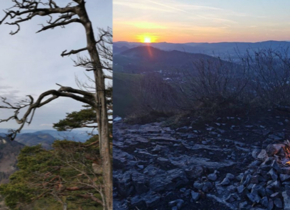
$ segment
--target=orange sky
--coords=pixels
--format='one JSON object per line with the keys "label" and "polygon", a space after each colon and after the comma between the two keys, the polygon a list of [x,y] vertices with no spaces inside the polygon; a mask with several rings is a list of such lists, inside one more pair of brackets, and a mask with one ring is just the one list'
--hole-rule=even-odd
{"label": "orange sky", "polygon": [[251,42],[270,40],[290,40],[290,25],[288,21],[290,18],[290,14],[285,7],[290,8],[290,1],[282,0],[277,4],[270,0],[264,0],[262,6],[260,3],[249,0],[244,0],[243,2],[237,1],[207,0],[209,1],[195,0],[190,1],[182,0],[149,0],[145,1],[137,0],[133,1],[129,0],[114,0],[113,23],[114,42],[119,41],[144,42],[145,37],[150,37],[152,42],[168,42],[175,43],[198,42],[230,42],[234,41]]}

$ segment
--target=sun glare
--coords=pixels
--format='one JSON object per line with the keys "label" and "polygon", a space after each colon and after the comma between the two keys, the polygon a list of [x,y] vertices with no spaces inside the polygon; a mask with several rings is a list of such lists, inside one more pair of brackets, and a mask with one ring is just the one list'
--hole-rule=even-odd
{"label": "sun glare", "polygon": [[144,43],[151,43],[151,38],[149,37],[144,37]]}
{"label": "sun glare", "polygon": [[150,44],[148,43],[155,43],[157,40],[157,36],[153,34],[149,34],[150,33],[146,34],[141,34],[136,36],[136,40],[138,40],[138,42]]}

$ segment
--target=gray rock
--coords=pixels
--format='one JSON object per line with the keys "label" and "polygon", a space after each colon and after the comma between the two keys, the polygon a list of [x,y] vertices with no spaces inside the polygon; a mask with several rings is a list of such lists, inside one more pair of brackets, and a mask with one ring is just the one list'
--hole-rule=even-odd
{"label": "gray rock", "polygon": [[169,166],[170,166],[170,162],[167,158],[159,157],[158,157],[156,161],[161,167],[165,168]]}
{"label": "gray rock", "polygon": [[207,176],[209,180],[214,181],[218,180],[217,179],[217,174],[215,173],[211,173],[213,174],[210,174]]}
{"label": "gray rock", "polygon": [[[174,169],[170,170],[165,173],[157,174],[150,180],[150,184],[149,185],[150,189],[154,191],[155,192],[174,189],[179,187],[182,185],[186,185],[188,182],[188,180],[183,170],[179,169]],[[175,183],[173,186],[172,183]]]}
{"label": "gray rock", "polygon": [[245,179],[243,183],[244,186],[248,185],[251,179],[251,175],[249,174],[248,174]]}
{"label": "gray rock", "polygon": [[193,187],[199,190],[201,190],[203,186],[203,183],[199,182],[200,181],[195,181],[193,185]]}
{"label": "gray rock", "polygon": [[242,185],[238,186],[237,189],[238,193],[242,193],[244,191],[245,187]]}
{"label": "gray rock", "polygon": [[253,193],[248,193],[246,194],[250,201],[252,201],[252,203],[259,203],[261,199],[257,192]]}
{"label": "gray rock", "polygon": [[272,199],[269,199],[268,204],[267,210],[272,210],[274,207],[274,203]]}
{"label": "gray rock", "polygon": [[252,152],[252,156],[255,160],[256,159],[258,155],[261,151],[260,149],[254,149]]}
{"label": "gray rock", "polygon": [[286,174],[280,174],[280,179],[282,182],[290,180],[290,175]]}
{"label": "gray rock", "polygon": [[227,178],[228,177],[224,178],[222,182],[220,184],[224,186],[228,185],[232,182]]}
{"label": "gray rock", "polygon": [[[283,169],[282,171],[278,163],[274,160],[271,165],[271,167],[277,171],[279,173],[284,173]],[[285,173],[286,174],[290,172],[290,169],[289,171],[290,167],[289,169],[286,170]]]}
{"label": "gray rock", "polygon": [[225,198],[225,201],[231,203],[235,201],[236,199],[236,195],[234,194],[230,194],[229,196]]}
{"label": "gray rock", "polygon": [[231,185],[227,187],[227,191],[231,193],[235,192],[236,190],[236,186],[232,185]]}
{"label": "gray rock", "polygon": [[212,183],[208,181],[204,183],[202,189],[203,192],[209,192],[213,187]]}
{"label": "gray rock", "polygon": [[259,182],[259,176],[257,175],[255,175],[251,177],[250,183],[253,184],[258,184]]}
{"label": "gray rock", "polygon": [[226,176],[226,178],[230,179],[228,180],[233,180],[235,177],[233,174],[229,173],[227,173]]}
{"label": "gray rock", "polygon": [[193,139],[198,137],[198,135],[196,134],[188,134],[187,137],[187,139]]}
{"label": "gray rock", "polygon": [[267,150],[262,149],[260,153],[258,154],[257,159],[262,161],[266,160],[267,157],[268,159],[268,155],[266,151]]}
{"label": "gray rock", "polygon": [[144,207],[146,204],[142,197],[143,196],[138,196],[140,195],[136,196],[135,196],[131,198],[131,206],[135,207],[136,208],[140,208],[138,209],[144,208]]}
{"label": "gray rock", "polygon": [[278,197],[278,196],[280,192],[276,192],[272,194],[269,196],[272,198]]}
{"label": "gray rock", "polygon": [[204,168],[200,166],[191,166],[193,167],[187,168],[185,169],[186,177],[187,175],[188,179],[195,179],[203,175],[204,173]]}
{"label": "gray rock", "polygon": [[274,170],[272,168],[267,174],[269,178],[270,178],[274,181],[277,181],[278,177],[278,176]]}
{"label": "gray rock", "polygon": [[137,193],[140,194],[147,192],[149,190],[147,184],[148,186],[148,182],[144,174],[139,173],[135,172],[137,173],[132,173],[132,179],[133,185]]}
{"label": "gray rock", "polygon": [[196,201],[200,198],[200,194],[194,191],[191,191],[191,195],[192,199]]}
{"label": "gray rock", "polygon": [[161,198],[160,195],[156,194],[151,194],[147,195],[144,197],[143,198],[146,204],[148,210],[149,209],[153,209],[157,206],[158,206],[159,203]]}
{"label": "gray rock", "polygon": [[276,197],[274,200],[274,203],[277,208],[283,208],[282,200],[280,198]]}
{"label": "gray rock", "polygon": [[184,202],[184,200],[182,199],[176,199],[178,200],[171,201],[167,204],[172,207],[172,209],[178,210],[179,208],[180,210]]}
{"label": "gray rock", "polygon": [[289,190],[282,192],[282,193],[284,204],[284,210],[290,210],[290,191]]}
{"label": "gray rock", "polygon": [[250,190],[256,185],[251,183],[250,183],[247,187],[248,190]]}
{"label": "gray rock", "polygon": [[219,195],[224,195],[225,191],[226,192],[225,188],[221,186],[218,184],[215,185],[216,190]]}
{"label": "gray rock", "polygon": [[241,181],[243,179],[244,175],[244,173],[240,173],[236,178],[236,180]]}
{"label": "gray rock", "polygon": [[266,188],[265,192],[266,190],[266,195],[269,196],[275,192],[271,189],[267,188]]}
{"label": "gray rock", "polygon": [[278,141],[283,140],[284,136],[283,138],[282,136],[278,134],[279,135],[270,134],[268,137],[275,141]]}
{"label": "gray rock", "polygon": [[285,174],[290,175],[290,167],[289,166],[285,167],[279,167],[279,166],[276,162],[277,165],[275,166],[279,169],[277,171],[281,174]]}
{"label": "gray rock", "polygon": [[266,196],[262,198],[260,202],[264,207],[268,207],[268,202],[269,204],[268,198]]}
{"label": "gray rock", "polygon": [[279,181],[272,181],[274,182],[270,182],[267,186],[267,188],[272,189],[278,190],[279,189],[281,185]]}
{"label": "gray rock", "polygon": [[266,149],[267,155],[269,156],[273,156],[277,154],[284,145],[282,144],[269,144]]}
{"label": "gray rock", "polygon": [[246,207],[248,203],[246,202],[248,201],[244,201],[244,202],[239,203],[239,209],[247,209],[244,207]]}

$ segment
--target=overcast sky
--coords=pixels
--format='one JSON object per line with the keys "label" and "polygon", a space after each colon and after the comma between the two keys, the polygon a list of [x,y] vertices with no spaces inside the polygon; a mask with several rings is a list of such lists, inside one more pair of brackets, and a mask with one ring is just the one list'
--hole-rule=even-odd
{"label": "overcast sky", "polygon": [[[39,33],[34,33],[41,28],[39,24],[45,24],[47,19],[42,17],[36,17],[31,21],[22,24],[20,32],[12,37],[9,33],[11,30],[15,30],[15,26],[0,25],[0,95],[11,99],[15,102],[22,99],[25,99],[25,95],[33,95],[36,99],[38,95],[47,90],[60,88],[54,84],[58,83],[64,86],[71,86],[77,88],[75,80],[76,75],[81,81],[85,81],[84,71],[89,75],[92,73],[86,71],[82,68],[73,67],[73,60],[77,56],[65,57],[60,57],[61,52],[65,50],[78,49],[86,46],[85,33],[84,29],[81,25],[76,23],[66,26],[66,28],[57,28]],[[29,126],[25,126],[25,129],[52,129],[52,123],[55,123],[64,118],[67,112],[80,110],[82,104],[71,99],[63,99],[59,98],[47,105],[36,110],[36,112],[33,123]],[[112,27],[112,0],[87,0],[86,7],[96,33],[98,27],[105,28]],[[0,19],[4,16],[3,10],[12,6],[13,2],[9,0],[5,0],[0,2]],[[16,123],[11,121],[10,123],[1,123],[0,128],[19,128]],[[0,108],[0,120],[8,116],[8,111]],[[70,1],[62,0],[55,0],[55,2],[61,2],[61,6]]]}
{"label": "overcast sky", "polygon": [[277,1],[269,0],[262,0],[258,1],[248,0],[172,0],[149,0],[145,1],[141,0],[113,0],[114,10],[114,17],[113,21],[114,35],[114,41],[143,41],[145,36],[150,36],[152,41],[161,42],[172,42],[176,43],[195,42],[229,42],[234,41],[249,42],[253,42],[269,40],[290,40],[289,36],[290,32],[290,15],[289,11],[290,5],[290,0],[281,0]]}

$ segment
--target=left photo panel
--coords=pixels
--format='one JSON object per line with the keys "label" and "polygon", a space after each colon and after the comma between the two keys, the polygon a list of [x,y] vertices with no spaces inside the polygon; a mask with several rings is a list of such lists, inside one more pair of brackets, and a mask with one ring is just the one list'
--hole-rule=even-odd
{"label": "left photo panel", "polygon": [[36,210],[45,209],[66,210],[70,209],[85,210],[112,210],[112,193],[112,123],[113,103],[112,99],[113,85],[112,77],[113,73],[112,18],[112,0],[105,1],[65,0],[8,0],[0,3],[0,145],[0,210],[18,209],[25,210]]}

